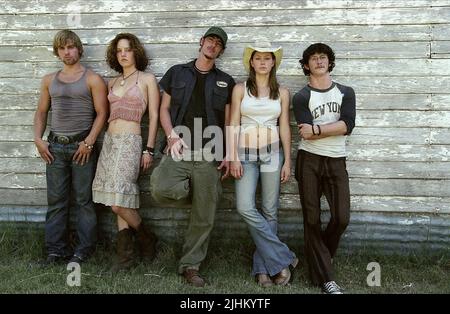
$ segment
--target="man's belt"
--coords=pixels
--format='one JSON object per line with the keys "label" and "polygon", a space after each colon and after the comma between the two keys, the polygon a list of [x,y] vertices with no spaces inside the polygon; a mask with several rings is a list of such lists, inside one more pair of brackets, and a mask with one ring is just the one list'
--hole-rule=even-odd
{"label": "man's belt", "polygon": [[89,131],[85,131],[81,133],[70,136],[62,135],[57,135],[51,131],[48,136],[48,141],[61,144],[68,144],[76,142],[80,142],[84,140],[87,136],[89,133]]}

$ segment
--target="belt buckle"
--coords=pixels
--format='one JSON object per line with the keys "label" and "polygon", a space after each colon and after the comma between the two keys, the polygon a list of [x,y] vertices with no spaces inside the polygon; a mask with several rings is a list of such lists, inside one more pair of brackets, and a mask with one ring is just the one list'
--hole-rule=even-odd
{"label": "belt buckle", "polygon": [[57,142],[61,144],[69,144],[70,141],[69,137],[65,136],[57,136]]}

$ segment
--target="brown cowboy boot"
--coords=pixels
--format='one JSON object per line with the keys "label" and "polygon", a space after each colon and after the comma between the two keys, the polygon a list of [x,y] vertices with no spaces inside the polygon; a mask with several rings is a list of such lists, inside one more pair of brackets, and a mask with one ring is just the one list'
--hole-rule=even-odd
{"label": "brown cowboy boot", "polygon": [[133,234],[132,230],[128,228],[118,231],[117,238],[117,260],[116,264],[112,267],[111,271],[116,272],[122,270],[128,270],[136,265],[136,254],[134,249]]}
{"label": "brown cowboy boot", "polygon": [[273,286],[274,283],[273,282],[271,279],[268,274],[258,274],[257,273],[256,278],[258,285],[265,288]]}
{"label": "brown cowboy boot", "polygon": [[141,257],[144,262],[151,262],[155,258],[156,254],[156,250],[157,236],[151,231],[149,229],[142,221],[137,229],[136,234],[137,241]]}
{"label": "brown cowboy boot", "polygon": [[280,273],[277,274],[274,278],[273,282],[277,285],[279,285],[284,286],[288,284],[291,278],[291,272],[290,268],[292,267],[292,270],[294,270],[296,266],[297,266],[299,261],[298,258],[294,258],[293,262],[286,268],[282,269]]}

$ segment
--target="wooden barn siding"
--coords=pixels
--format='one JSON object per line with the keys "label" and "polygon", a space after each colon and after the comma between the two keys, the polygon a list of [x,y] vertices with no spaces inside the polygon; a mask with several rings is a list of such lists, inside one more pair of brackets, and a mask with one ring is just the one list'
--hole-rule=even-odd
{"label": "wooden barn siding", "polygon": [[[151,69],[159,79],[171,65],[189,60],[197,54],[199,38],[210,25],[222,25],[230,35],[228,47],[218,64],[240,82],[245,78],[241,57],[244,46],[255,41],[269,41],[284,48],[284,58],[279,71],[280,81],[294,93],[307,82],[298,64],[299,55],[309,44],[319,41],[328,43],[336,50],[337,66],[333,73],[335,80],[353,86],[357,95],[357,123],[353,134],[349,139],[348,170],[351,182],[352,218],[342,243],[343,247],[350,249],[373,246],[386,251],[426,248],[449,250],[450,233],[450,0],[415,0],[377,1],[353,0],[231,1],[113,1],[21,1],[0,0],[0,221],[30,221],[40,225],[45,221],[46,205],[45,165],[38,159],[32,139],[32,120],[38,97],[41,76],[59,68],[59,63],[52,55],[52,39],[57,30],[68,28],[68,23],[81,22],[73,28],[80,36],[85,46],[84,63],[106,77],[114,74],[104,63],[106,44],[119,32],[126,31],[137,34],[144,43],[151,59]],[[141,212],[161,238],[169,242],[181,242],[189,214],[189,206],[164,207],[152,201],[149,188],[149,174],[140,178],[143,208]],[[296,182],[293,177],[282,189],[280,200],[280,236],[294,245],[302,243],[303,226]],[[213,234],[215,241],[250,238],[245,225],[234,209],[233,181],[229,179],[224,185],[224,193]],[[108,236],[114,234],[115,222],[107,209],[99,208],[101,228]],[[293,118],[293,158],[298,139]]]}

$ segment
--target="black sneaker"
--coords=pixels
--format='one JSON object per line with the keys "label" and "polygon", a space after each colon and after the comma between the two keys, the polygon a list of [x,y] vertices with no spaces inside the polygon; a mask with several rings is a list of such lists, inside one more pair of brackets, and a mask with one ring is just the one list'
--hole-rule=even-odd
{"label": "black sneaker", "polygon": [[337,285],[335,281],[331,281],[324,283],[322,287],[322,292],[326,294],[343,294],[343,289],[338,285]]}
{"label": "black sneaker", "polygon": [[46,259],[39,261],[38,263],[40,267],[49,267],[62,264],[65,262],[66,258],[62,256],[56,255],[50,254],[52,255],[48,255]]}
{"label": "black sneaker", "polygon": [[77,255],[73,255],[68,262],[69,263],[73,263],[71,262],[78,263],[80,266],[84,261],[85,263],[85,260]]}

